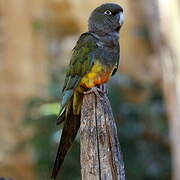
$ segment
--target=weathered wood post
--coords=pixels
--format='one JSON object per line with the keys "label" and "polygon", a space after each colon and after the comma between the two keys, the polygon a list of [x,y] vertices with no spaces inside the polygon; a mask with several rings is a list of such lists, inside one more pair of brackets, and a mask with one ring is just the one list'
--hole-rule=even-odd
{"label": "weathered wood post", "polygon": [[93,93],[84,95],[83,104],[81,114],[80,139],[81,137],[81,170],[82,180],[125,180],[124,164],[123,161],[119,143],[117,133],[116,125],[114,120],[110,103],[106,94],[102,94],[102,100]]}

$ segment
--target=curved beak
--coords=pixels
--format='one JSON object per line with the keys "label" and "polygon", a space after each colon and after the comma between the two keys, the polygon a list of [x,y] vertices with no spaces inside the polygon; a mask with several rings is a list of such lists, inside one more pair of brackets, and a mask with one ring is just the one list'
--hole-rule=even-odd
{"label": "curved beak", "polygon": [[119,22],[120,28],[124,23],[124,16],[123,12],[120,12],[119,15]]}

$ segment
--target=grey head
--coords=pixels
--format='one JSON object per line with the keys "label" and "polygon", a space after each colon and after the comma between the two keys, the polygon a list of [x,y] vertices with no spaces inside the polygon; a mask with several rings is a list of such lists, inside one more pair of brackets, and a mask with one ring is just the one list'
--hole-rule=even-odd
{"label": "grey head", "polygon": [[96,8],[91,14],[89,18],[88,25],[89,31],[101,36],[110,34],[115,33],[117,34],[122,26],[124,22],[123,8],[120,5],[112,3],[106,3]]}

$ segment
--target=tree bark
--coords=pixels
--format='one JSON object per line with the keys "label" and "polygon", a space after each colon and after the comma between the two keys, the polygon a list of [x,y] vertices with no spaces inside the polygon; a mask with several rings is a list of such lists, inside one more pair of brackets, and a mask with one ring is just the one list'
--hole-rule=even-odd
{"label": "tree bark", "polygon": [[106,94],[103,93],[102,100],[94,94],[92,93],[84,96],[81,115],[81,124],[80,128],[81,144],[81,168],[82,180],[125,180],[124,164],[123,161],[119,143],[117,135],[117,130],[115,122],[113,116],[110,104]]}

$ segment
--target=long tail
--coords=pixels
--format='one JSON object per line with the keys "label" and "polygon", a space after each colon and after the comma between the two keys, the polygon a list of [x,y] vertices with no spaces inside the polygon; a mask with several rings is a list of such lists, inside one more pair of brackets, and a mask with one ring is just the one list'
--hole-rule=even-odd
{"label": "long tail", "polygon": [[60,142],[57,153],[56,158],[52,172],[52,174],[51,178],[56,179],[56,178],[64,160],[66,154],[72,145],[80,126],[80,115],[73,115],[72,105],[71,103],[71,107],[69,112],[66,118],[64,115],[65,121],[64,126],[62,134],[60,141]]}

